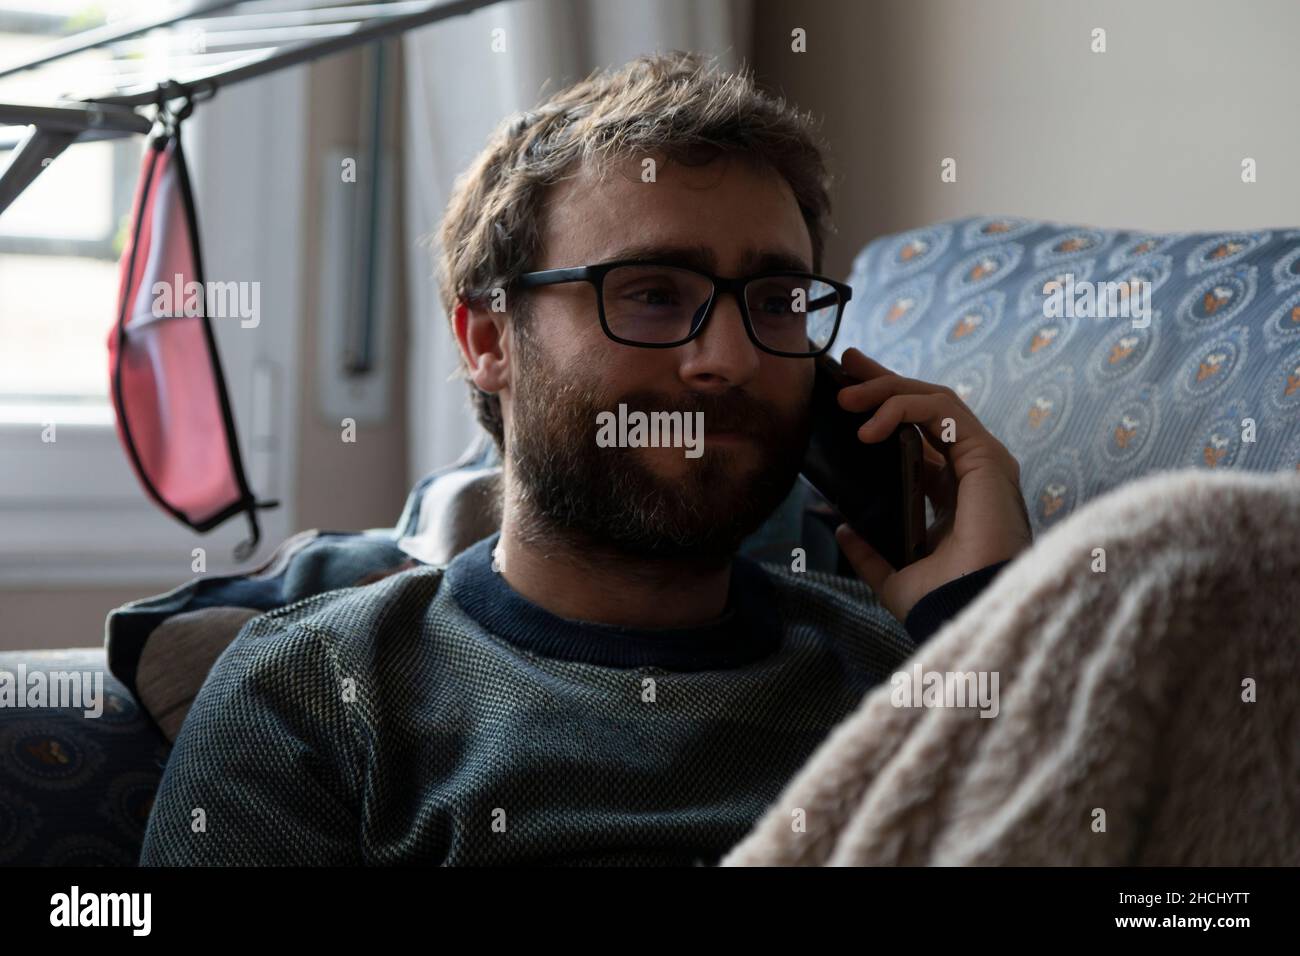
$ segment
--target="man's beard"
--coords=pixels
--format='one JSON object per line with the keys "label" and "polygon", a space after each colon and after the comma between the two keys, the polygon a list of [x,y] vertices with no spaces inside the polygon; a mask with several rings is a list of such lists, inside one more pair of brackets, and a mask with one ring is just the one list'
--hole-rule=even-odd
{"label": "man's beard", "polygon": [[[692,563],[703,568],[721,567],[791,492],[810,436],[807,412],[790,418],[737,387],[721,393],[688,392],[675,399],[646,390],[608,398],[590,381],[560,372],[539,344],[516,326],[516,393],[512,426],[506,449],[511,465],[517,532],[522,539],[543,545],[561,540],[597,551],[614,551],[644,559]],[[620,402],[631,412],[702,412],[709,430],[736,432],[751,440],[712,448],[703,434],[703,457],[689,459],[680,478],[668,479],[655,473],[636,448],[601,447],[596,443],[597,417],[601,411],[616,411]],[[757,454],[745,454],[745,445],[750,443]]]}

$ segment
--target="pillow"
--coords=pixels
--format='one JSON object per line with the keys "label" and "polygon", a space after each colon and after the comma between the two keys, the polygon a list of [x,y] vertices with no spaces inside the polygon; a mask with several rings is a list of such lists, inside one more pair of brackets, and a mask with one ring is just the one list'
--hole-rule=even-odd
{"label": "pillow", "polygon": [[476,542],[496,532],[500,526],[501,466],[483,466],[458,469],[441,475],[424,488],[413,506],[417,512],[413,533],[401,536],[397,543],[405,553],[426,564],[440,565],[448,563],[458,554]]}
{"label": "pillow", "polygon": [[[850,282],[854,289],[835,348],[857,347],[897,372],[950,386],[1022,463],[1022,484],[1035,532],[1041,534],[1084,502],[1126,481],[1157,470],[1188,467],[1261,471],[1300,469],[1300,229],[1277,229],[1248,232],[1162,233],[1084,227],[1010,217],[969,217],[879,238],[855,259]],[[1132,278],[1146,281],[1151,291],[1149,323],[1142,327],[1130,317],[1076,318],[1072,307],[1061,317],[1049,317],[1044,287],[1059,279],[1080,300],[1086,285],[1127,284]]]}
{"label": "pillow", "polygon": [[168,741],[174,742],[197,693],[215,662],[247,622],[262,613],[254,609],[238,607],[213,607],[175,615],[160,623],[148,637],[142,651],[136,675],[139,702],[153,719]]}
{"label": "pillow", "polygon": [[[155,636],[155,630],[176,616],[211,608],[233,608],[260,613],[330,590],[360,585],[380,573],[401,568],[409,558],[398,546],[392,528],[381,531],[347,532],[304,531],[284,541],[268,561],[251,573],[201,577],[163,594],[128,603],[110,612],[106,622],[107,667],[138,698],[141,693],[140,670],[146,648],[152,644],[151,654],[169,654],[162,642],[178,638],[197,654],[206,654],[215,638],[206,634],[209,620],[229,623],[234,619],[221,615],[198,619],[206,636],[197,639],[191,631],[195,618]],[[188,692],[188,687],[156,691],[172,704]]]}
{"label": "pillow", "polygon": [[88,676],[93,687],[102,679],[102,713],[89,717],[82,706],[58,707],[53,699],[39,707],[0,707],[0,866],[134,866],[137,861],[148,815],[170,747],[141,706],[111,673],[106,673],[103,648],[0,652],[0,670],[16,676],[22,667],[28,676],[41,671],[51,683],[56,674],[80,673]]}

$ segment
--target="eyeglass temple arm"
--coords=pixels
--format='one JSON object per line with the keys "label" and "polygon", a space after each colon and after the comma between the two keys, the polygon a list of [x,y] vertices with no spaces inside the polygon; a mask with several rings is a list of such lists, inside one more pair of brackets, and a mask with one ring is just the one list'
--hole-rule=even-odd
{"label": "eyeglass temple arm", "polygon": [[516,284],[521,287],[530,287],[582,280],[591,278],[592,271],[590,267],[575,267],[547,270],[525,274],[516,279]]}

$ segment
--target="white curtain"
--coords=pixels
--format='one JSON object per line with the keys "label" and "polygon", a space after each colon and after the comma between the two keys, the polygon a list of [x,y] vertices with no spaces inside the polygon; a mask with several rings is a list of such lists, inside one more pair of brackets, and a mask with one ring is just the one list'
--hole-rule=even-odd
{"label": "white curtain", "polygon": [[[534,106],[540,99],[601,67],[619,65],[642,53],[688,48],[716,56],[730,70],[749,63],[751,0],[514,0],[411,32],[404,37],[404,183],[409,316],[408,401],[410,480],[455,460],[480,430],[471,410],[464,380],[450,378],[458,366],[457,351],[437,294],[429,237],[436,231],[454,179],[483,147],[490,132],[504,116]],[[504,30],[505,52],[492,51],[493,30]]]}

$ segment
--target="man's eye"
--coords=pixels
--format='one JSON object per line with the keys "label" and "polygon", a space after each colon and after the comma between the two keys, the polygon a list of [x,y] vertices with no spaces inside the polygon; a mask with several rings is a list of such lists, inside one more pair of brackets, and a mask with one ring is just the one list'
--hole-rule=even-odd
{"label": "man's eye", "polygon": [[668,288],[647,288],[628,293],[625,297],[638,304],[649,306],[674,306],[678,304],[679,299],[675,290]]}
{"label": "man's eye", "polygon": [[792,311],[789,297],[773,296],[765,299],[761,302],[759,308],[764,314],[777,316],[789,314]]}

